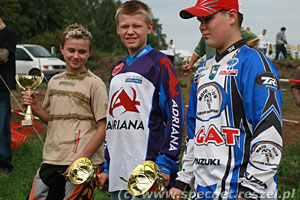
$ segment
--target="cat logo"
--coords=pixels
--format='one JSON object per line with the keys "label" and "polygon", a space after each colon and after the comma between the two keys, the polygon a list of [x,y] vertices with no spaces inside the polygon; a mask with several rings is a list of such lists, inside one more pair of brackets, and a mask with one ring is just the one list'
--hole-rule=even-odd
{"label": "cat logo", "polygon": [[124,88],[122,88],[116,91],[112,96],[109,108],[109,113],[112,117],[116,117],[114,115],[114,110],[117,109],[119,114],[119,115],[123,114],[127,112],[132,112],[139,113],[139,111],[136,106],[140,106],[140,102],[136,100],[137,96],[136,94],[136,90],[134,88],[130,87],[132,90],[132,100]]}

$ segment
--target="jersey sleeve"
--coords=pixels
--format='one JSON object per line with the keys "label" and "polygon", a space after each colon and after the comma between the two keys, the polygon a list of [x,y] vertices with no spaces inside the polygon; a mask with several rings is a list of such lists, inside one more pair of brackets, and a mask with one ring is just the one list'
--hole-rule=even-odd
{"label": "jersey sleeve", "polygon": [[252,134],[246,137],[250,137],[249,144],[249,156],[248,161],[245,165],[244,172],[240,178],[239,182],[240,186],[240,192],[260,195],[268,191],[267,184],[270,181],[276,176],[280,161],[282,152],[282,113],[281,109],[282,103],[282,99],[279,81],[279,75],[274,66],[262,53],[258,52],[259,56],[251,56],[244,64],[242,80],[237,81],[241,83],[240,90],[243,101],[243,107],[247,121],[252,129]]}
{"label": "jersey sleeve", "polygon": [[179,161],[179,156],[181,149],[182,137],[184,122],[184,116],[183,103],[180,86],[173,65],[167,57],[164,57],[160,59],[159,67],[160,65],[160,86],[161,84],[160,91],[159,104],[163,114],[164,118],[164,131],[165,135],[161,146],[159,155],[156,160],[156,164],[160,167],[162,172],[169,174],[172,171],[178,171]]}
{"label": "jersey sleeve", "polygon": [[196,104],[197,100],[196,93],[196,84],[197,83],[193,82],[190,93],[189,104],[189,105],[186,116],[187,136],[185,142],[185,147],[182,160],[182,167],[181,171],[178,172],[178,176],[176,179],[177,183],[174,187],[178,186],[179,189],[184,190],[184,188],[179,186],[183,184],[178,184],[178,182],[180,182],[184,183],[192,188],[193,188],[194,182],[193,164],[194,160],[194,138],[195,134],[196,114],[195,116],[196,110]]}

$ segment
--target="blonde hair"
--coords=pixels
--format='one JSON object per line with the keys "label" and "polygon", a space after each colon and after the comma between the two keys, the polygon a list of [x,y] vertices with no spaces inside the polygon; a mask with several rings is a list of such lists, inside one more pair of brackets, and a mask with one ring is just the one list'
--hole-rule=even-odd
{"label": "blonde hair", "polygon": [[81,25],[76,23],[68,26],[63,33],[61,39],[61,46],[63,47],[66,41],[71,38],[80,39],[82,38],[87,40],[89,43],[89,48],[92,49],[92,36],[90,32],[85,28]]}
{"label": "blonde hair", "polygon": [[152,16],[151,9],[144,3],[140,1],[136,0],[131,0],[124,3],[120,6],[116,12],[115,18],[117,25],[119,22],[119,16],[122,15],[130,15],[141,14],[144,18],[145,21],[148,25],[153,23],[152,20]]}

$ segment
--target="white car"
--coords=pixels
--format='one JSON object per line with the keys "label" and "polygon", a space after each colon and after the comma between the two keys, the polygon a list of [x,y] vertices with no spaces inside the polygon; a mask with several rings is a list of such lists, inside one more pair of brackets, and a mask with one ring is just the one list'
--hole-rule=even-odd
{"label": "white car", "polygon": [[65,71],[66,67],[66,66],[65,62],[60,59],[55,57],[45,48],[43,46],[30,44],[19,44],[21,45],[17,45],[16,52],[16,72],[17,74],[28,75],[40,75],[40,71],[44,72],[45,78],[49,80],[52,76],[58,73]]}

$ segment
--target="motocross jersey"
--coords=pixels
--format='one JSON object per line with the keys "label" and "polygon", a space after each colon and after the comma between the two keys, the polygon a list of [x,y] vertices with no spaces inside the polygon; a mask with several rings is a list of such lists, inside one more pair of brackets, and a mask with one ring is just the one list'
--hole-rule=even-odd
{"label": "motocross jersey", "polygon": [[113,67],[110,80],[106,135],[106,157],[105,172],[109,174],[109,191],[127,190],[127,183],[120,179],[120,176],[128,179],[132,171],[137,165],[146,160],[152,160],[161,168],[160,171],[169,174],[177,174],[179,163],[178,157],[180,153],[183,128],[183,102],[179,83],[176,77],[175,70],[169,59],[161,52],[153,49],[149,44],[133,57],[128,57],[120,61]]}
{"label": "motocross jersey", "polygon": [[231,46],[222,54],[217,54],[200,65],[195,73],[190,95],[190,100],[186,118],[188,135],[185,152],[182,163],[182,169],[178,174],[177,183],[185,183],[193,187],[198,198],[205,199],[236,199],[239,193],[249,199],[253,199],[267,195],[271,198],[276,198],[277,192],[277,170],[280,162],[282,151],[282,113],[281,109],[282,101],[278,72],[268,58],[259,51],[242,40]]}

